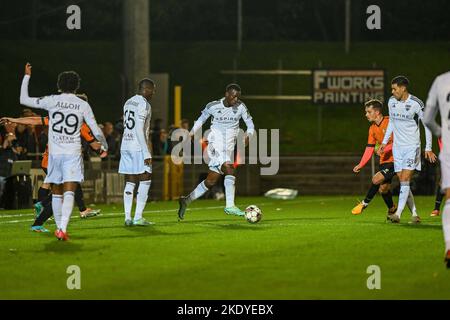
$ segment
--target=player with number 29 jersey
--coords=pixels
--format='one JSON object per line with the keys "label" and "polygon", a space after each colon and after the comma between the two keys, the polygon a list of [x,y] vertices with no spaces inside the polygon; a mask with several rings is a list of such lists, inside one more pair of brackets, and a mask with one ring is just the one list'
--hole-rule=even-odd
{"label": "player with number 29 jersey", "polygon": [[32,98],[28,97],[28,85],[30,77],[25,75],[22,83],[21,94],[21,104],[36,108],[47,110],[49,115],[49,131],[48,135],[49,153],[54,155],[59,154],[63,154],[78,155],[82,153],[80,131],[84,121],[91,129],[93,134],[102,145],[106,146],[107,144],[102,132],[98,127],[92,110],[89,104],[75,95],[63,93],[58,95],[47,96],[39,98]]}
{"label": "player with number 29 jersey", "polygon": [[20,99],[21,104],[31,107],[47,110],[49,115],[49,130],[48,137],[49,159],[49,172],[46,178],[46,183],[60,184],[66,182],[80,182],[84,181],[83,168],[82,149],[80,131],[84,121],[88,125],[96,139],[102,144],[105,150],[107,149],[107,142],[102,132],[98,126],[91,108],[89,104],[72,93],[65,93],[37,98],[29,97],[28,93],[29,75],[25,75],[22,81]]}

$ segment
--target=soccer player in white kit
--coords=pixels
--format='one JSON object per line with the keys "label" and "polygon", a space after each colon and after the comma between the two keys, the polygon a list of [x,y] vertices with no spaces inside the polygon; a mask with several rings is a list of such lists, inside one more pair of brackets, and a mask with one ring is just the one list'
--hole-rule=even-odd
{"label": "soccer player in white kit", "polygon": [[180,220],[184,219],[185,211],[189,203],[200,197],[216,184],[221,175],[225,175],[224,179],[226,206],[224,210],[226,214],[242,216],[245,213],[235,206],[235,171],[232,157],[239,130],[239,120],[242,118],[247,127],[245,138],[245,145],[248,145],[249,139],[254,133],[254,126],[252,118],[247,108],[243,102],[239,100],[241,93],[241,89],[239,85],[235,84],[230,84],[226,87],[225,96],[218,100],[208,103],[191,130],[190,135],[192,138],[196,131],[200,129],[205,122],[211,117],[211,131],[207,137],[208,143],[207,149],[210,160],[208,164],[209,168],[207,178],[203,181],[186,197],[180,197],[178,216]]}
{"label": "soccer player in white kit", "polygon": [[20,103],[25,106],[47,110],[49,117],[48,146],[49,155],[48,162],[48,173],[44,182],[52,184],[52,207],[57,229],[54,234],[60,240],[69,240],[67,229],[74,203],[74,195],[79,183],[84,181],[84,167],[80,134],[81,127],[84,121],[88,125],[95,137],[102,145],[105,152],[108,146],[105,138],[96,121],[90,105],[85,101],[76,96],[80,81],[79,75],[73,71],[62,72],[58,77],[57,86],[60,94],[38,98],[29,97],[28,86],[31,75],[31,66],[28,62],[25,67],[25,75],[22,82],[20,96]]}
{"label": "soccer player in white kit", "polygon": [[[445,190],[446,200],[442,216],[442,221],[445,246],[445,261],[447,268],[450,268],[450,123],[449,119],[450,113],[450,72],[447,72],[436,77],[429,91],[424,114],[424,122],[433,132],[437,136],[442,138],[442,149],[439,156],[441,167],[441,188]],[[436,115],[438,108],[441,116],[441,126],[438,125],[435,120]]]}
{"label": "soccer player in white kit", "polygon": [[[421,146],[419,122],[423,119],[423,113],[424,105],[422,101],[408,92],[409,80],[403,76],[396,76],[391,82],[392,96],[389,100],[388,104],[390,121],[385,134],[382,144],[379,149],[378,154],[382,153],[392,133],[393,133],[393,144],[394,170],[398,175],[400,182],[400,191],[397,212],[388,215],[388,219],[394,223],[400,222],[402,212],[406,204],[407,204],[412,214],[412,223],[420,223],[420,217],[418,216],[414,201],[413,195],[410,189],[410,181],[415,170],[421,171]],[[432,135],[430,130],[424,124],[426,140],[425,158],[432,163],[436,161],[436,156],[432,151]]]}
{"label": "soccer player in white kit", "polygon": [[[123,197],[124,201],[125,226],[145,226],[153,224],[143,218],[143,213],[148,197],[148,193],[151,185],[152,171],[152,159],[149,146],[150,142],[150,131],[151,109],[150,101],[155,92],[155,83],[150,79],[145,78],[138,83],[138,93],[126,101],[123,108],[123,113],[124,129],[121,146],[121,155],[118,173],[125,175],[125,185]],[[131,212],[136,184],[139,184],[136,199],[136,205],[134,219],[131,218]]]}

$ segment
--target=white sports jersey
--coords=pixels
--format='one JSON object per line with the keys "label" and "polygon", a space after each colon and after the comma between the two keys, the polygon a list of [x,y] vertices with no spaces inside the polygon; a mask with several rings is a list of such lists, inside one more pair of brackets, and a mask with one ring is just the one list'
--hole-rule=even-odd
{"label": "white sports jersey", "polygon": [[152,158],[151,157],[149,145],[151,112],[151,107],[147,100],[142,95],[136,95],[127,100],[123,108],[124,126],[124,131],[122,139],[121,150],[134,151],[142,151],[144,155],[144,159]]}
{"label": "white sports jersey", "polygon": [[[450,155],[450,123],[449,119],[450,113],[450,72],[447,72],[436,77],[429,91],[424,114],[424,121],[436,136],[442,136],[443,147],[441,153],[448,155]],[[438,108],[441,116],[441,127],[436,123],[435,118]]]}
{"label": "white sports jersey", "polygon": [[[420,146],[421,141],[420,138],[420,134],[419,121],[422,121],[424,105],[422,101],[413,95],[409,94],[408,98],[404,101],[399,101],[392,96],[389,100],[388,104],[389,110],[389,116],[390,120],[382,143],[386,145],[393,131],[393,148],[400,147],[413,147]],[[431,131],[425,126],[426,146],[424,151],[432,151],[432,138]]]}
{"label": "white sports jersey", "polygon": [[106,140],[102,132],[98,126],[91,108],[87,102],[79,98],[74,94],[66,94],[66,93],[38,98],[29,97],[28,92],[29,75],[25,75],[22,82],[20,98],[20,104],[32,107],[47,110],[49,115],[49,125],[48,142],[49,154],[58,155],[58,154],[71,155],[80,155],[82,151],[81,145],[80,130],[84,121],[89,126],[96,139],[102,144],[105,150],[107,150],[107,145]]}
{"label": "white sports jersey", "polygon": [[214,101],[207,104],[198,120],[194,124],[191,133],[195,133],[207,121],[209,117],[212,117],[211,124],[211,130],[220,133],[224,136],[229,134],[231,132],[236,135],[238,134],[239,124],[240,119],[242,118],[246,124],[247,128],[247,135],[253,135],[254,131],[254,126],[252,118],[247,108],[241,100],[234,107],[226,107],[224,104],[225,97],[221,99]]}

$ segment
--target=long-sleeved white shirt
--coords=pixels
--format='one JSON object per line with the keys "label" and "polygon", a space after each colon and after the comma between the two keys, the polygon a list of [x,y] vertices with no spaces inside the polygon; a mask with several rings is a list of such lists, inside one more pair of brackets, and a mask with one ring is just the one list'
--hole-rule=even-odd
{"label": "long-sleeved white shirt", "polygon": [[196,121],[190,133],[194,133],[201,128],[204,123],[212,116],[211,125],[211,129],[214,131],[223,133],[233,131],[237,132],[239,128],[239,122],[242,117],[247,127],[247,135],[254,135],[254,125],[253,120],[247,108],[244,103],[240,101],[234,106],[230,107],[226,107],[224,104],[225,97],[224,98],[208,103],[202,112],[200,117]]}
{"label": "long-sleeved white shirt", "polygon": [[[393,132],[393,148],[409,146],[420,146],[421,142],[420,137],[420,132],[419,123],[423,118],[424,105],[422,101],[413,95],[409,94],[408,98],[404,101],[399,101],[392,96],[389,100],[388,104],[389,110],[389,116],[390,120],[382,143],[386,145],[390,137]],[[432,134],[428,127],[424,125],[426,142],[425,151],[432,151]]]}
{"label": "long-sleeved white shirt", "polygon": [[80,132],[83,122],[87,123],[96,139],[102,144],[104,149],[107,150],[108,146],[102,131],[98,126],[90,105],[85,101],[79,98],[74,94],[68,94],[64,93],[56,95],[40,97],[41,98],[30,97],[28,93],[28,88],[30,77],[29,75],[25,75],[22,82],[20,96],[20,104],[30,107],[48,110],[49,120],[48,146],[50,155],[61,154],[78,155],[82,152]]}

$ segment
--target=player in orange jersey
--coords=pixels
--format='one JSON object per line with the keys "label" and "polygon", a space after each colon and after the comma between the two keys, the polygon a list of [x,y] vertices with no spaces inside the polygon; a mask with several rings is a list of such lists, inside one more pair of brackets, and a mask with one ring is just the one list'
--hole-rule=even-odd
{"label": "player in orange jersey", "polygon": [[[388,214],[394,213],[396,211],[396,207],[393,201],[390,186],[392,179],[395,175],[394,169],[392,149],[392,137],[391,137],[388,144],[380,158],[379,170],[372,178],[372,184],[370,187],[364,200],[352,209],[352,214],[359,215],[368,205],[379,190],[388,208]],[[382,110],[383,106],[381,101],[374,99],[366,102],[365,105],[365,113],[367,120],[372,123],[369,129],[368,142],[360,163],[353,168],[353,172],[358,173],[368,162],[374,153],[376,144],[381,144],[389,122],[389,117],[382,114]]]}

